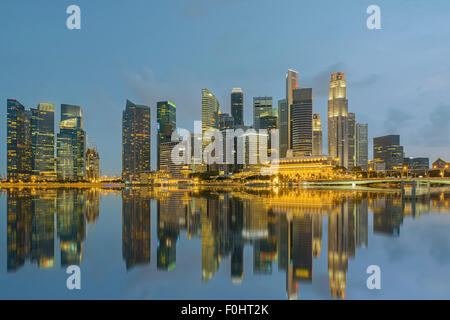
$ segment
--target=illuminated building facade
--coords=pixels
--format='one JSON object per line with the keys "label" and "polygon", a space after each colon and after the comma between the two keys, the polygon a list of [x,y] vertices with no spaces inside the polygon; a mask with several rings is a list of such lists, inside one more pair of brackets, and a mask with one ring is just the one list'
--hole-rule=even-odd
{"label": "illuminated building facade", "polygon": [[347,169],[350,170],[354,167],[356,166],[356,117],[355,113],[348,113],[347,125],[347,129],[348,153],[348,162]]}
{"label": "illuminated building facade", "polygon": [[348,144],[348,103],[346,89],[345,73],[341,72],[337,73],[332,73],[329,88],[328,113],[328,152],[329,156],[338,161],[338,165],[347,168],[349,163]]}
{"label": "illuminated building facade", "polygon": [[373,139],[373,155],[374,159],[373,162],[378,163],[385,163],[385,170],[401,170],[403,167],[404,153],[403,148],[400,144],[400,135],[388,135],[381,137],[377,137]]}
{"label": "illuminated building facade", "polygon": [[260,122],[261,115],[267,112],[271,112],[273,107],[273,98],[271,97],[254,97],[253,100],[253,127],[257,130],[262,129]]}
{"label": "illuminated building facade", "polygon": [[232,89],[231,98],[231,116],[233,117],[234,121],[234,128],[236,128],[244,126],[244,96],[243,92],[241,88],[234,88]]}
{"label": "illuminated building facade", "polygon": [[56,166],[58,180],[82,180],[85,176],[85,161],[86,139],[86,134],[83,128],[83,124],[82,111],[81,107],[72,105],[62,104],[61,107],[61,111],[60,132],[57,136],[57,151]]}
{"label": "illuminated building facade", "polygon": [[151,170],[151,157],[150,153],[151,139],[151,115],[149,106],[137,105],[127,100],[126,107],[123,113],[122,124],[122,178],[126,181],[139,181],[142,175],[149,174]]}
{"label": "illuminated building facade", "polygon": [[268,171],[277,174],[293,179],[310,179],[314,178],[321,179],[327,179],[335,176],[334,168],[336,165],[335,161],[330,157],[324,156],[320,156],[316,157],[289,157],[283,158],[278,161],[278,166],[269,167]]}
{"label": "illuminated building facade", "polygon": [[12,180],[25,179],[31,174],[32,169],[31,146],[31,113],[25,110],[25,108],[21,103],[14,99],[8,99],[7,102],[7,177]]}
{"label": "illuminated building facade", "polygon": [[358,166],[364,170],[368,170],[368,124],[361,124],[357,123],[356,126],[356,162],[357,166]]}
{"label": "illuminated building facade", "polygon": [[313,151],[313,135],[313,97],[311,88],[299,88],[292,91],[293,102],[290,106],[290,126],[291,130],[290,143],[291,149],[296,156],[311,156]]}
{"label": "illuminated building facade", "polygon": [[160,143],[159,152],[160,163],[160,167],[159,171],[164,174],[166,174],[171,178],[176,178],[180,179],[182,178],[186,178],[190,172],[189,165],[183,164],[177,164],[172,161],[172,154],[173,150],[176,146],[180,144],[180,141],[172,141],[168,142],[164,142]]}
{"label": "illuminated building facade", "polygon": [[89,181],[95,181],[99,179],[100,175],[100,169],[99,160],[100,162],[99,154],[96,147],[92,148],[88,148],[86,152],[86,179]]}
{"label": "illuminated building facade", "polygon": [[292,149],[292,144],[291,136],[292,138],[291,117],[291,106],[294,102],[293,91],[299,87],[299,76],[297,71],[291,70],[290,68],[286,74],[286,91],[287,113],[287,130],[286,134],[287,144],[287,149]]}
{"label": "illuminated building facade", "polygon": [[32,169],[34,177],[37,180],[51,181],[56,180],[55,155],[54,116],[55,106],[52,104],[42,103],[35,109],[31,108],[31,124],[32,146]]}
{"label": "illuminated building facade", "polygon": [[212,129],[218,129],[219,127],[218,119],[219,109],[220,106],[218,101],[214,95],[207,89],[202,89],[202,140],[203,138],[202,144],[203,148],[207,146],[210,142],[210,137],[205,136],[206,131]]}
{"label": "illuminated building facade", "polygon": [[157,143],[158,149],[157,148],[158,160],[158,171],[160,168],[160,144],[171,141],[172,134],[176,129],[176,106],[173,102],[169,101],[163,101],[161,102],[157,102],[157,112],[158,134],[158,139]]}
{"label": "illuminated building facade", "polygon": [[320,114],[316,113],[318,114],[313,114],[313,127],[312,142],[313,146],[312,155],[315,156],[319,156],[323,155],[323,140],[322,127],[322,123],[320,118]]}
{"label": "illuminated building facade", "polygon": [[279,151],[280,157],[285,157],[287,153],[289,136],[288,135],[288,120],[289,122],[288,106],[287,99],[283,99],[278,101],[279,126]]}

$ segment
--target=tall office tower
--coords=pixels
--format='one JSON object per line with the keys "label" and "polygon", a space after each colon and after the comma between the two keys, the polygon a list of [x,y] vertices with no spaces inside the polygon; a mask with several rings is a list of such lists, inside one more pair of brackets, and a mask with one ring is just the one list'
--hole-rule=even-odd
{"label": "tall office tower", "polygon": [[286,157],[286,155],[288,147],[288,136],[288,104],[286,99],[278,100],[279,127],[279,157],[282,158]]}
{"label": "tall office tower", "polygon": [[278,113],[277,109],[272,109],[260,114],[259,122],[260,126],[260,129],[265,129],[269,131],[273,129],[278,129]]}
{"label": "tall office tower", "polygon": [[56,180],[55,159],[55,152],[54,147],[55,143],[54,134],[54,114],[55,108],[54,104],[40,103],[36,109],[31,109],[32,116],[31,123],[32,131],[31,129],[32,137],[32,160],[33,174],[37,180]]}
{"label": "tall office tower", "polygon": [[322,123],[320,118],[320,114],[316,113],[318,114],[313,114],[313,151],[312,155],[315,156],[319,156],[323,155],[323,142],[322,127]]}
{"label": "tall office tower", "polygon": [[151,115],[149,106],[137,105],[128,100],[126,103],[126,108],[123,112],[122,127],[122,178],[126,181],[138,181],[141,179],[141,175],[150,173],[151,169],[151,155],[150,151],[151,143]]}
{"label": "tall office tower", "polygon": [[357,166],[361,167],[364,171],[368,169],[368,124],[361,124],[357,123],[356,126],[356,160]]}
{"label": "tall office tower", "polygon": [[220,105],[216,97],[207,89],[202,89],[202,150],[211,143],[211,137],[205,135],[207,130],[215,129],[219,129],[219,123],[218,119],[219,109]]}
{"label": "tall office tower", "polygon": [[176,105],[170,101],[163,101],[161,102],[157,102],[157,116],[158,130],[157,153],[157,169],[160,170],[160,143],[170,142],[172,134],[176,129]]}
{"label": "tall office tower", "polygon": [[232,116],[234,120],[234,124],[235,128],[241,127],[244,126],[244,96],[243,92],[241,88],[234,88],[232,89],[231,98],[231,116]]}
{"label": "tall office tower", "polygon": [[273,101],[272,97],[254,97],[253,100],[253,125],[254,129],[258,130],[261,128],[260,124],[260,120],[261,114],[272,110],[273,106]]}
{"label": "tall office tower", "polygon": [[234,127],[234,120],[232,116],[231,116],[227,113],[219,113],[218,116],[219,126],[219,130],[233,129]]}
{"label": "tall office tower", "polygon": [[374,138],[373,143],[373,155],[375,163],[385,163],[385,170],[397,170],[403,168],[403,160],[404,156],[403,151],[403,146],[400,145],[400,135],[388,135],[386,136],[378,137]]}
{"label": "tall office tower", "polygon": [[31,124],[30,126],[31,116],[30,112],[26,111],[24,106],[14,99],[8,99],[7,102],[7,175],[8,179],[16,180],[19,179],[26,179],[29,174],[31,174]]}
{"label": "tall office tower", "polygon": [[83,128],[82,110],[80,106],[61,104],[61,111],[60,132],[57,136],[57,150],[56,167],[58,180],[81,180],[85,178],[86,134]]}
{"label": "tall office tower", "polygon": [[338,73],[333,73],[331,76],[329,92],[328,109],[328,153],[331,158],[338,159],[339,165],[347,168],[349,159],[348,152],[348,132],[347,128],[348,110],[348,102],[346,94],[346,88],[345,73],[340,72]]}
{"label": "tall office tower", "polygon": [[348,113],[347,127],[348,153],[348,164],[347,169],[351,170],[352,168],[356,166],[356,118],[355,113]]}
{"label": "tall office tower", "polygon": [[293,89],[293,101],[290,107],[291,134],[290,141],[291,148],[296,156],[311,156],[313,149],[312,141],[313,123],[313,97],[311,88]]}
{"label": "tall office tower", "polygon": [[298,72],[292,70],[290,68],[286,74],[286,94],[288,118],[287,123],[288,128],[287,143],[287,149],[292,149],[292,141],[291,136],[292,138],[291,117],[291,106],[293,103],[293,91],[299,87]]}
{"label": "tall office tower", "polygon": [[92,148],[88,148],[86,152],[86,179],[90,181],[94,181],[99,179],[100,175],[99,156],[99,154],[96,147]]}

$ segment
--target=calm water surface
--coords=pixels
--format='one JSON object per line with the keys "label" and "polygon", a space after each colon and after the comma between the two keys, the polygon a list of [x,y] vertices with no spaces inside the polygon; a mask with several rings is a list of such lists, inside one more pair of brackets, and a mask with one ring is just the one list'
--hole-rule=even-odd
{"label": "calm water surface", "polygon": [[[81,190],[63,189],[54,190],[18,189],[0,191],[0,299],[289,299],[432,299],[450,299],[450,192],[440,191],[433,193],[429,199],[404,202],[396,192],[295,189],[239,190],[149,189],[144,188],[111,191],[96,189]],[[70,265],[80,265],[82,290],[69,291],[66,287],[66,268]],[[378,265],[381,269],[381,290],[369,290],[366,285],[368,265]]]}

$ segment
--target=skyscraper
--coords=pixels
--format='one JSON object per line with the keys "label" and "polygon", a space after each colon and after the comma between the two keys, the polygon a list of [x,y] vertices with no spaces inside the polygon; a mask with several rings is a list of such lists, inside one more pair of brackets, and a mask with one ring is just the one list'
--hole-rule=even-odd
{"label": "skyscraper", "polygon": [[319,156],[323,155],[323,144],[322,146],[323,141],[322,128],[322,123],[320,118],[320,114],[316,113],[318,114],[313,114],[313,156]]}
{"label": "skyscraper", "polygon": [[356,156],[357,166],[361,167],[364,171],[368,169],[368,124],[361,124],[357,123],[356,128]]}
{"label": "skyscraper", "polygon": [[386,135],[388,136],[378,137],[374,138],[373,143],[373,155],[375,163],[385,163],[385,170],[397,170],[403,168],[403,161],[404,157],[403,152],[403,146],[400,146],[400,135]]}
{"label": "skyscraper", "polygon": [[99,154],[96,147],[93,148],[88,148],[86,152],[86,179],[90,181],[94,181],[100,178],[99,160]]}
{"label": "skyscraper", "polygon": [[122,126],[122,178],[126,181],[139,181],[141,177],[141,174],[148,174],[151,170],[151,157],[150,153],[151,141],[151,116],[149,107],[141,105],[137,105],[128,100],[126,101],[126,108],[123,113]]}
{"label": "skyscraper", "polygon": [[32,119],[31,117],[32,151],[32,167],[33,174],[37,180],[45,180],[47,181],[56,179],[55,160],[55,152],[54,147],[55,143],[54,134],[54,112],[55,108],[53,104],[42,103],[35,109],[31,109]]}
{"label": "skyscraper", "polygon": [[290,68],[286,74],[286,92],[287,110],[288,114],[287,121],[287,149],[292,149],[291,140],[292,135],[291,120],[291,106],[293,102],[293,90],[299,88],[298,72],[291,70]]}
{"label": "skyscraper", "polygon": [[234,120],[234,124],[235,128],[241,127],[244,126],[244,116],[243,112],[244,106],[244,96],[243,92],[241,88],[234,88],[232,89],[231,98],[231,116],[232,116]]}
{"label": "skyscraper", "polygon": [[219,110],[220,105],[216,97],[207,89],[202,89],[202,150],[211,143],[211,137],[206,134],[207,130],[219,129],[219,122],[218,118]]}
{"label": "skyscraper", "polygon": [[289,117],[288,110],[288,104],[286,99],[278,100],[279,127],[279,154],[280,158],[282,158],[286,157],[286,153],[288,148],[288,121]]}
{"label": "skyscraper", "polygon": [[158,129],[157,154],[158,162],[157,167],[159,171],[160,168],[160,143],[170,142],[173,131],[176,130],[176,106],[173,102],[169,101],[163,101],[161,102],[157,102],[157,117]]}
{"label": "skyscraper", "polygon": [[260,120],[261,114],[272,110],[273,106],[273,101],[272,97],[254,97],[253,100],[253,123],[254,129],[258,130],[261,128],[260,124]]}
{"label": "skyscraper", "polygon": [[82,180],[85,176],[85,161],[86,139],[86,135],[83,129],[82,107],[73,105],[61,104],[61,111],[60,132],[57,136],[57,155],[56,162],[57,176],[59,180]]}
{"label": "skyscraper", "polygon": [[7,102],[7,178],[13,180],[22,179],[31,173],[31,140],[30,113],[26,111],[24,106],[21,103],[14,99],[8,99]]}
{"label": "skyscraper", "polygon": [[333,158],[338,160],[338,165],[342,166],[347,168],[349,159],[348,152],[348,132],[347,128],[348,122],[348,102],[346,94],[346,88],[345,73],[342,72],[332,73],[329,88],[328,113],[328,154]]}
{"label": "skyscraper", "polygon": [[356,166],[356,118],[355,113],[348,113],[347,127],[348,153],[348,162],[347,169],[351,170],[352,168]]}
{"label": "skyscraper", "polygon": [[313,97],[311,88],[293,89],[293,100],[290,106],[290,116],[291,114],[290,123],[291,133],[290,142],[291,148],[296,156],[312,156],[312,125]]}

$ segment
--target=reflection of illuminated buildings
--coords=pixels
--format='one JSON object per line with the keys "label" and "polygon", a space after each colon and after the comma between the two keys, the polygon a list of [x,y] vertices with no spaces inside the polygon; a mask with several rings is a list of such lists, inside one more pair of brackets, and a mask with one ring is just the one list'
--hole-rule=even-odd
{"label": "reflection of illuminated buildings", "polygon": [[313,232],[312,249],[313,255],[315,258],[319,258],[320,256],[321,251],[322,247],[322,224],[323,226],[322,219],[322,215],[318,215],[316,214],[312,216]]}
{"label": "reflection of illuminated buildings", "polygon": [[158,210],[157,224],[158,232],[157,263],[157,268],[160,269],[169,271],[176,267],[176,248],[180,230],[184,228],[186,224],[186,218],[189,200],[183,192],[170,193],[160,199],[157,204]]}
{"label": "reflection of illuminated buildings", "polygon": [[126,263],[127,270],[137,265],[150,263],[150,218],[151,214],[150,199],[146,193],[147,189],[143,189],[139,190],[124,190],[122,194],[122,249],[123,257]]}
{"label": "reflection of illuminated buildings", "polygon": [[69,190],[58,190],[56,201],[57,209],[57,232],[60,239],[61,259],[61,266],[78,265],[81,263],[82,259],[83,243],[86,233],[86,222],[84,214],[85,203],[83,194],[74,192]]}
{"label": "reflection of illuminated buildings", "polygon": [[24,190],[20,191],[8,191],[7,200],[7,271],[11,272],[16,270],[20,267],[24,265],[26,259],[30,258],[31,246],[31,204],[32,200],[28,191]]}
{"label": "reflection of illuminated buildings", "polygon": [[373,201],[373,231],[377,233],[383,233],[389,235],[395,236],[399,236],[400,230],[400,226],[403,221],[403,204],[401,199],[396,199],[391,195],[387,194],[382,196],[384,197]]}
{"label": "reflection of illuminated buildings", "polygon": [[8,191],[7,205],[8,223],[7,241],[8,245],[8,256],[7,260],[8,272],[14,271],[25,264],[26,260],[37,264],[39,268],[49,268],[54,266],[55,262],[54,254],[55,240],[55,212],[57,221],[56,228],[59,239],[59,245],[61,252],[61,267],[81,263],[83,246],[86,233],[86,217],[90,215],[96,219],[99,209],[99,190],[78,191],[74,190],[35,190],[25,189],[20,191],[12,190]]}
{"label": "reflection of illuminated buildings", "polygon": [[355,203],[354,206],[356,209],[356,246],[364,248],[368,247],[368,200],[363,198],[360,203]]}
{"label": "reflection of illuminated buildings", "polygon": [[348,205],[345,203],[340,204],[340,209],[338,212],[330,213],[328,216],[328,269],[329,273],[330,289],[332,297],[337,297],[344,298],[345,296],[347,271],[348,267],[348,259],[351,254],[350,251],[349,235],[350,223],[348,213]]}
{"label": "reflection of illuminated buildings", "polygon": [[55,202],[56,196],[55,191],[48,190],[44,193],[32,198],[32,235],[31,262],[37,262],[39,268],[50,268],[54,266],[54,233],[55,225],[54,221],[55,209]]}
{"label": "reflection of illuminated buildings", "polygon": [[218,199],[212,198],[203,200],[207,203],[202,203],[202,216],[201,220],[202,232],[202,281],[208,281],[215,274],[218,269],[219,265],[220,257],[218,253],[218,247],[217,238],[214,236],[217,232],[217,219]]}

